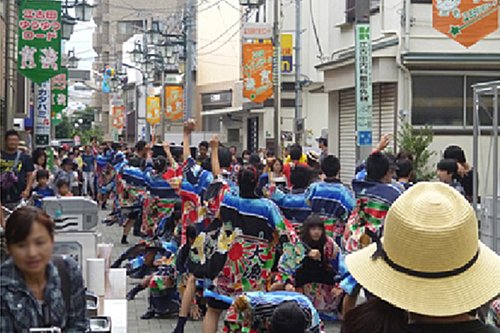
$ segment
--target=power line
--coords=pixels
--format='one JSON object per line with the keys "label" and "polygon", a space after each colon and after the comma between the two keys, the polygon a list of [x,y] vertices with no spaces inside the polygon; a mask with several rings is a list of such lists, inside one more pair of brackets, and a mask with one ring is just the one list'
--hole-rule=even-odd
{"label": "power line", "polygon": [[[319,38],[314,18],[313,8],[312,4],[312,0],[309,0],[310,10],[311,21],[316,42],[319,52],[319,59],[323,59],[323,52]],[[295,32],[298,33],[302,33],[299,31]],[[298,0],[296,1],[301,1],[299,0]]]}
{"label": "power line", "polygon": [[[204,49],[209,46],[216,42],[237,25],[240,23],[243,18],[244,18],[245,14],[243,14],[238,20],[223,32],[220,35],[210,42],[198,48],[198,51]],[[239,31],[240,30],[236,31],[239,32]]]}

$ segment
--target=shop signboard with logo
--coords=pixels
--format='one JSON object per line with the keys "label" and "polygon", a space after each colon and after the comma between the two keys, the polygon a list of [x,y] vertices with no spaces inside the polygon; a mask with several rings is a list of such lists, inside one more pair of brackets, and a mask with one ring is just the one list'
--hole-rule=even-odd
{"label": "shop signboard with logo", "polygon": [[35,147],[39,147],[48,146],[50,142],[51,118],[51,88],[50,80],[35,85],[35,120],[34,124],[35,142]]}
{"label": "shop signboard with logo", "polygon": [[433,0],[433,12],[432,23],[434,28],[467,48],[475,44],[485,37],[498,29],[499,0],[490,0],[486,1],[474,0]]}

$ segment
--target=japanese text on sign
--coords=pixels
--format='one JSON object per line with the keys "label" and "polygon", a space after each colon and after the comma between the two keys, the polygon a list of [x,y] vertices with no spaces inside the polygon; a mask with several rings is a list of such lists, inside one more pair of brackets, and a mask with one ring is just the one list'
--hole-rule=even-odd
{"label": "japanese text on sign", "polygon": [[35,122],[34,126],[35,132],[35,146],[44,146],[49,144],[50,130],[51,122],[50,124],[51,111],[50,80],[42,83],[35,86],[36,97],[35,104]]}
{"label": "japanese text on sign", "polygon": [[357,141],[358,145],[363,146],[370,146],[372,143],[372,88],[371,65],[371,43],[370,24],[358,24],[356,26],[356,84],[356,119]]}
{"label": "japanese text on sign", "polygon": [[20,73],[36,83],[44,82],[57,74],[60,68],[61,54],[61,28],[62,30],[60,11],[61,13],[61,2],[57,1],[23,1],[19,10],[18,33],[18,66]]}

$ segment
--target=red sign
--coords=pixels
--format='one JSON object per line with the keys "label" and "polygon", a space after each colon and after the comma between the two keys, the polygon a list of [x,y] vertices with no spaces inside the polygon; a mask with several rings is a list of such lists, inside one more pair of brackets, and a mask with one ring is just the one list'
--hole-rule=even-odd
{"label": "red sign", "polygon": [[482,39],[489,34],[498,30],[498,10],[499,0],[433,0],[433,27],[457,42],[466,47],[470,47]]}

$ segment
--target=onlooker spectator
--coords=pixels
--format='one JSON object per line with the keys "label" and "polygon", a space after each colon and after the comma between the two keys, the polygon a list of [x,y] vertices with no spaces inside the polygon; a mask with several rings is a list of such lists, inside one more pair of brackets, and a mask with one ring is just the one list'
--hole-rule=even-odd
{"label": "onlooker spectator", "polygon": [[57,327],[66,332],[87,332],[85,291],[82,275],[76,262],[70,258],[53,257],[54,243],[54,222],[46,213],[36,207],[23,207],[14,211],[6,222],[5,233],[7,247],[11,258],[1,265],[2,274],[0,288],[0,332],[28,332],[32,328]]}
{"label": "onlooker spectator", "polygon": [[88,193],[90,187],[90,192],[93,197],[95,193],[94,184],[94,175],[95,169],[96,157],[93,153],[91,147],[87,145],[85,148],[85,152],[82,154],[83,166],[82,170],[83,174],[83,182],[82,195],[86,196]]}
{"label": "onlooker spectator", "polygon": [[36,173],[36,177],[37,185],[34,189],[34,191],[37,195],[39,197],[35,200],[35,204],[37,207],[41,207],[41,200],[45,197],[54,196],[55,194],[53,190],[49,186],[49,174],[50,176],[49,171],[41,169],[43,170],[38,170]]}
{"label": "onlooker spectator", "polygon": [[67,180],[63,178],[61,178],[57,180],[56,183],[57,194],[62,197],[70,197],[74,195],[71,193],[69,184]]}
{"label": "onlooker spectator", "polygon": [[78,188],[78,179],[76,175],[75,174],[75,165],[73,161],[69,158],[65,158],[62,162],[61,168],[56,173],[54,181],[57,187],[57,182],[61,179],[65,180],[72,191],[75,191],[75,186],[77,190]]}
{"label": "onlooker spectator", "polygon": [[32,187],[34,166],[31,157],[23,153],[19,149],[20,136],[16,130],[10,130],[6,132],[4,137],[6,150],[1,152],[0,161],[0,175],[1,197],[1,202],[5,205],[13,207],[23,198],[27,199],[30,196]]}
{"label": "onlooker spectator", "polygon": [[399,309],[388,303],[378,298],[373,298],[359,305],[346,314],[342,326],[342,333],[404,333],[409,332],[407,313],[403,310]]}
{"label": "onlooker spectator", "polygon": [[346,263],[348,270],[357,281],[372,294],[409,313],[410,331],[417,333],[441,332],[466,333],[496,333],[500,331],[483,323],[476,316],[476,310],[500,294],[500,257],[494,252],[478,240],[478,223],[474,210],[460,194],[446,185],[436,182],[423,182],[415,185],[396,200],[390,209],[385,222],[383,239],[378,238],[368,247],[347,256]]}
{"label": "onlooker spectator", "polygon": [[443,159],[451,159],[455,160],[458,165],[458,169],[455,177],[461,184],[464,190],[465,195],[468,201],[472,203],[473,191],[473,173],[474,171],[473,166],[469,165],[466,160],[465,154],[461,147],[455,145],[451,145],[446,148],[443,155]]}
{"label": "onlooker spectator", "polygon": [[35,149],[32,155],[32,159],[34,166],[35,171],[38,170],[42,169],[46,169],[47,165],[47,155],[44,148],[38,148],[36,149]]}
{"label": "onlooker spectator", "polygon": [[437,176],[440,182],[447,184],[457,190],[461,194],[465,196],[464,190],[462,186],[455,178],[456,174],[457,174],[458,168],[456,161],[452,159],[442,159],[437,165]]}
{"label": "onlooker spectator", "polygon": [[317,137],[318,144],[318,148],[319,148],[321,152],[320,157],[320,162],[319,160],[320,164],[327,155],[328,157],[328,139],[325,137],[319,137],[318,139]]}

